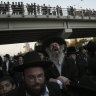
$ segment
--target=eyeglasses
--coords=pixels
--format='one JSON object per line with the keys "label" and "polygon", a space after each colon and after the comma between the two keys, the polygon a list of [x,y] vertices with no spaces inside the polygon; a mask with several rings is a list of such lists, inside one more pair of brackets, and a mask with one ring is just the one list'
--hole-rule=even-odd
{"label": "eyeglasses", "polygon": [[36,81],[37,78],[39,81],[43,80],[44,76],[44,74],[42,72],[40,75],[39,73],[36,77],[35,75],[31,75],[27,76],[32,82]]}

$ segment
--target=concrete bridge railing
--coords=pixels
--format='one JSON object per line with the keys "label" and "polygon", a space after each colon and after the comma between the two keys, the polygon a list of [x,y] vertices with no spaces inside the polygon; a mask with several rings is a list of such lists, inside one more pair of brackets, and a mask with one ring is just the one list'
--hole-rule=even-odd
{"label": "concrete bridge railing", "polygon": [[31,4],[33,3],[24,5],[23,2],[18,2],[18,4],[13,2],[11,5],[8,1],[7,3],[4,3],[0,4],[0,18],[4,17],[4,16],[8,17],[17,16],[18,19],[18,16],[22,16],[23,17],[27,15],[28,16],[33,16],[37,17],[38,16],[45,15],[46,17],[51,16],[61,17],[68,16],[68,17],[73,16],[74,18],[78,17],[82,19],[83,17],[87,17],[88,19],[92,18],[96,18],[96,12],[93,8],[93,10],[89,9],[78,9],[74,8],[71,6],[67,8],[62,8],[59,6],[54,7],[48,6],[47,6],[44,4],[43,6],[37,5],[35,4],[37,3]]}

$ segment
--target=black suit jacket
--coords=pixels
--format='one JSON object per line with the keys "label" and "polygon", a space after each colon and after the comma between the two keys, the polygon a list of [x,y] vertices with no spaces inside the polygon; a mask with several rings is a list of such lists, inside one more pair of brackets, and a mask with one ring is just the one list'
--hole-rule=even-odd
{"label": "black suit jacket", "polygon": [[9,60],[9,64],[8,65],[9,69],[7,73],[6,68],[7,70],[6,62],[3,62],[2,68],[3,74],[8,74],[6,73],[12,74],[12,69],[14,64]]}
{"label": "black suit jacket", "polygon": [[[62,66],[61,72],[61,76],[64,76],[71,79],[75,79],[78,78],[78,69],[77,69],[75,64],[74,61],[70,60],[72,59],[65,58],[63,63]],[[60,77],[60,75],[55,65],[53,64],[46,72],[46,79],[49,80],[49,78],[53,78],[56,79],[59,75]]]}
{"label": "black suit jacket", "polygon": [[76,86],[71,86],[73,85],[68,86],[69,90],[70,90],[71,94],[75,94],[71,96],[96,96],[96,76],[84,75],[80,80],[79,84]]}
{"label": "black suit jacket", "polygon": [[[60,89],[58,85],[59,84],[53,83],[48,83],[47,85],[49,92],[49,96],[62,96]],[[16,89],[8,93],[6,96],[26,96],[26,89],[22,86],[20,87],[19,87]]]}

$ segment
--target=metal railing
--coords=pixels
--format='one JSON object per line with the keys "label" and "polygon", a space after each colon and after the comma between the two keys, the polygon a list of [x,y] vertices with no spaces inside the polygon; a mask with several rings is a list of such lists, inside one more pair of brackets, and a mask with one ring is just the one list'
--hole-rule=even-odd
{"label": "metal railing", "polygon": [[33,4],[31,4],[23,5],[23,3],[19,4],[13,4],[15,3],[11,4],[7,3],[8,4],[0,4],[0,16],[3,15],[9,15],[7,16],[16,15],[23,15],[21,16],[27,15],[31,15],[29,16],[33,15],[37,16],[40,15],[55,16],[79,16],[83,17],[81,16],[92,17],[96,17],[96,11],[95,10],[91,10],[85,9],[87,10],[84,9],[80,10],[73,8],[62,8],[58,6],[57,7],[43,6],[36,5],[35,3]]}

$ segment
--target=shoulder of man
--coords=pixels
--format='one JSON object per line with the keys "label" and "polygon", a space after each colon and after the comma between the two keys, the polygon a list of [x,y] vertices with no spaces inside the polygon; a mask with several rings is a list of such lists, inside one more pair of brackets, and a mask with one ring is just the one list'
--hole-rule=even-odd
{"label": "shoulder of man", "polygon": [[85,88],[89,90],[94,91],[96,92],[96,76],[92,76],[84,75],[80,80],[80,86],[81,88]]}
{"label": "shoulder of man", "polygon": [[74,60],[70,58],[65,57],[64,62],[63,61],[64,65],[70,66],[69,65],[73,66],[72,65],[74,64]]}
{"label": "shoulder of man", "polygon": [[57,83],[49,82],[51,83],[47,83],[47,85],[49,92],[49,96],[62,96],[60,88],[58,84]]}
{"label": "shoulder of man", "polygon": [[6,96],[26,96],[24,87],[23,86],[19,86],[21,87],[18,87],[15,89],[9,92],[8,93]]}

